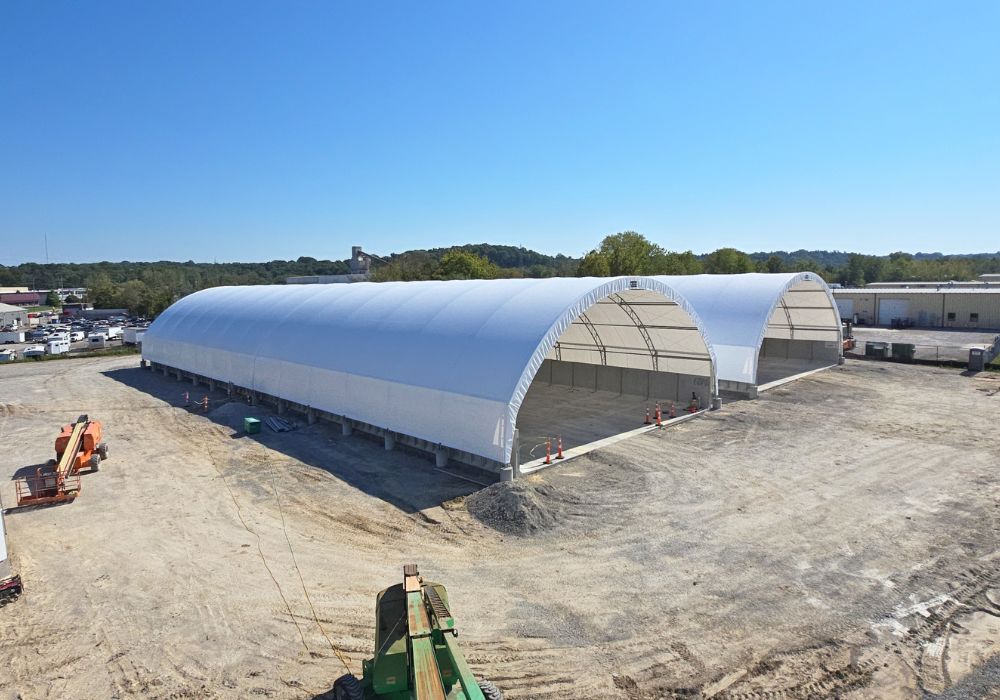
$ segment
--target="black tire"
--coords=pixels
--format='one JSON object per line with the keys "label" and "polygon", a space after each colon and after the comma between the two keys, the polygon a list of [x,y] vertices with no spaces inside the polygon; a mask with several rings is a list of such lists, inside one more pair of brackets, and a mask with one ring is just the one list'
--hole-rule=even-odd
{"label": "black tire", "polygon": [[364,692],[361,684],[357,677],[352,674],[345,674],[336,680],[333,686],[333,694],[334,700],[364,700]]}
{"label": "black tire", "polygon": [[108,447],[107,443],[100,443],[97,447],[97,451],[102,461],[107,459],[108,455]]}
{"label": "black tire", "polygon": [[479,680],[478,685],[486,700],[503,700],[503,696],[502,692],[493,682],[486,680]]}
{"label": "black tire", "polygon": [[99,454],[93,453],[89,461],[90,470],[94,472],[98,471],[99,469],[101,459]]}

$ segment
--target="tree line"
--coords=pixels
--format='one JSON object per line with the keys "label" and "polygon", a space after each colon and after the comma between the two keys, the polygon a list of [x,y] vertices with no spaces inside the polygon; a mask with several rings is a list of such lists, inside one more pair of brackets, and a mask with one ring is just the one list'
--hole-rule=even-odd
{"label": "tree line", "polygon": [[[1000,253],[947,256],[936,253],[893,253],[884,257],[834,251],[780,251],[747,253],[734,248],[723,248],[701,255],[688,251],[670,251],[633,230],[606,236],[598,246],[581,258],[544,254],[521,247],[481,244],[411,251],[374,258],[371,277],[376,281],[444,279],[481,279],[568,276],[611,276],[635,274],[716,274],[813,271],[829,282],[853,287],[883,281],[968,280],[985,273],[1000,273]],[[88,287],[87,300],[99,308],[126,308],[139,315],[154,316],[181,297],[204,288],[229,285],[283,284],[289,276],[348,274],[350,261],[301,257],[293,261],[277,260],[263,263],[119,262],[0,265],[0,286],[27,286],[33,288]]]}

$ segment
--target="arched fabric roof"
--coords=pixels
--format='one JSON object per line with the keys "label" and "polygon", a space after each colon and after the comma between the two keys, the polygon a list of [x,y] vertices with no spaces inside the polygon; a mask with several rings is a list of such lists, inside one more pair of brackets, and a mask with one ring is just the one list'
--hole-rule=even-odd
{"label": "arched fabric roof", "polygon": [[839,348],[842,342],[840,315],[830,289],[819,275],[809,272],[794,273],[755,273],[724,275],[656,276],[655,278],[677,291],[694,307],[706,330],[717,359],[717,375],[719,380],[758,384],[758,357],[765,338],[835,342]]}
{"label": "arched fabric roof", "polygon": [[664,282],[644,277],[445,281],[225,287],[203,290],[179,300],[160,315],[143,337],[143,356],[147,360],[233,384],[506,463],[510,460],[517,411],[542,360],[560,354],[560,359],[708,376],[715,394],[715,357],[691,305]]}

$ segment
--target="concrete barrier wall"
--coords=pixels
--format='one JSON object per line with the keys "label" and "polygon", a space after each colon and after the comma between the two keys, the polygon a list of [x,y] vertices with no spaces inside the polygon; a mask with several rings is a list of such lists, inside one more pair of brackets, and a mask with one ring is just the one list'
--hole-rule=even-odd
{"label": "concrete barrier wall", "polygon": [[546,359],[533,380],[538,383],[567,386],[585,390],[609,392],[658,400],[675,401],[681,406],[687,406],[693,392],[698,397],[701,407],[708,407],[712,399],[709,378],[666,372],[656,372],[649,370],[615,367]]}
{"label": "concrete barrier wall", "polygon": [[829,341],[796,340],[765,338],[761,351],[761,357],[781,359],[804,360],[821,364],[836,364],[841,353],[837,343]]}

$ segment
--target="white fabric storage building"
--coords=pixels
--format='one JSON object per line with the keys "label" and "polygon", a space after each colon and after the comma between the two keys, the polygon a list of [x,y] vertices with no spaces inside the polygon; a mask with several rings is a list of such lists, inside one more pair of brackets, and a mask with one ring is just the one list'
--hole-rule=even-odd
{"label": "white fabric storage building", "polygon": [[704,325],[717,358],[717,373],[721,388],[754,394],[758,386],[837,363],[842,353],[842,330],[839,312],[830,289],[822,278],[813,272],[779,274],[756,273],[725,275],[659,276],[655,278],[680,293],[693,307]]}
{"label": "white fabric storage building", "polygon": [[432,445],[439,445],[483,459],[493,468],[511,463],[518,410],[536,374],[548,381],[598,389],[610,385],[618,392],[681,400],[695,393],[706,407],[717,393],[714,353],[693,307],[667,282],[647,277],[625,277],[363,283],[340,285],[218,287],[193,294],[170,306],[149,328],[143,340],[143,358],[157,366],[223,382],[350,420],[359,426],[385,430]]}

